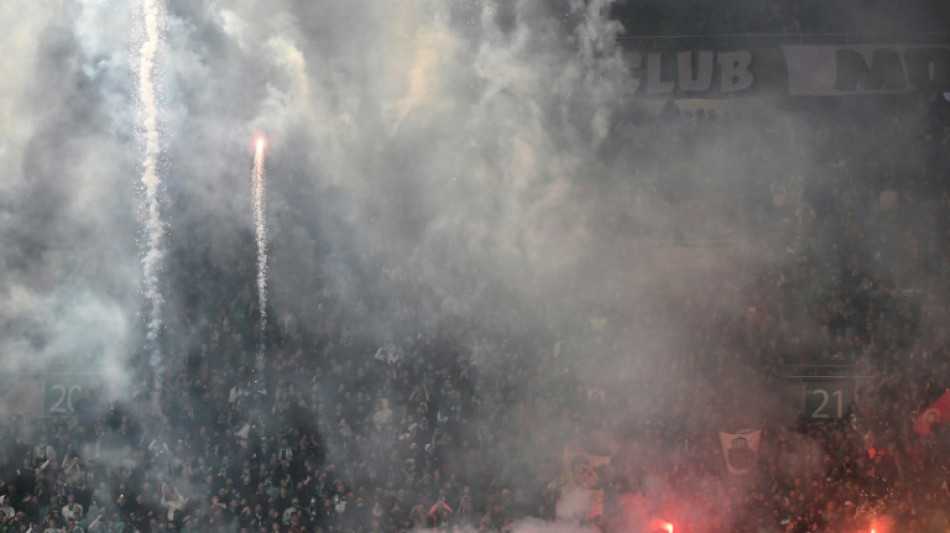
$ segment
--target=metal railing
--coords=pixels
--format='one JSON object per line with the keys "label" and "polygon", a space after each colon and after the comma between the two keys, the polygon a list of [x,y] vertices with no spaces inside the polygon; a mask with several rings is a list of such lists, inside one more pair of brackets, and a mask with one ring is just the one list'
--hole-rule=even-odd
{"label": "metal railing", "polygon": [[689,46],[774,46],[785,44],[950,44],[950,32],[886,33],[874,32],[858,33],[745,33],[653,35],[624,35],[617,37],[617,42],[628,48],[637,48],[645,50],[661,50],[665,48]]}
{"label": "metal railing", "polygon": [[806,363],[786,365],[782,376],[788,381],[796,382],[837,380],[846,379],[866,379],[872,377],[871,371],[867,363],[858,362],[851,364],[821,363]]}

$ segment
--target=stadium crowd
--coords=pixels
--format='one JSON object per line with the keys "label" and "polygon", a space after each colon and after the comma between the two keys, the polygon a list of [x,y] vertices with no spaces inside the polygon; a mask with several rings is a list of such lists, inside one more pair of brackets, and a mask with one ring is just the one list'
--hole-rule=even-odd
{"label": "stadium crowd", "polygon": [[[255,267],[251,243],[234,245],[232,255],[213,259],[190,248],[173,257],[184,297],[177,335],[167,340],[168,364],[161,397],[110,398],[106,384],[86,388],[71,414],[33,421],[12,417],[0,423],[0,531],[383,532],[423,529],[509,531],[528,518],[552,522],[564,509],[566,447],[612,458],[584,483],[604,493],[602,511],[572,519],[608,531],[642,530],[659,514],[686,532],[858,531],[890,521],[894,531],[947,531],[950,527],[946,434],[938,424],[927,438],[912,432],[915,415],[943,392],[948,374],[950,191],[946,187],[948,127],[909,117],[877,124],[839,118],[818,108],[806,120],[821,139],[822,154],[803,153],[814,146],[771,124],[722,116],[665,116],[644,127],[678,131],[684,144],[739,131],[748,141],[734,158],[748,167],[737,174],[746,177],[768,164],[773,146],[785,146],[802,163],[747,185],[745,196],[701,199],[733,207],[731,225],[773,243],[768,258],[691,282],[685,294],[662,286],[649,289],[650,313],[630,316],[621,310],[593,309],[573,326],[541,326],[519,302],[477,323],[453,316],[433,324],[422,316],[441,304],[419,287],[405,287],[398,274],[381,264],[367,268],[360,301],[347,300],[328,283],[314,295],[312,324],[287,312],[271,321],[265,385],[254,367],[257,313],[252,283]],[[827,422],[782,416],[784,403],[765,391],[783,389],[787,366],[806,363],[854,366],[860,375],[848,416]],[[763,429],[756,471],[744,477],[728,474],[717,432],[741,427]],[[377,314],[386,314],[395,334],[381,340],[369,325]],[[671,204],[701,203],[680,191],[657,190]],[[653,333],[676,331],[676,348]],[[320,280],[319,260],[301,276]]]}

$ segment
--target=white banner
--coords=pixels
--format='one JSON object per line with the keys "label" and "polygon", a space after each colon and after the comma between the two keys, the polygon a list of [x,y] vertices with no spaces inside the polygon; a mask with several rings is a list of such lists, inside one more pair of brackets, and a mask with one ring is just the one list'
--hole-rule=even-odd
{"label": "white banner", "polygon": [[761,430],[743,429],[735,433],[719,432],[723,454],[729,471],[735,475],[745,475],[754,469],[757,459],[761,436]]}
{"label": "white banner", "polygon": [[782,45],[782,50],[785,58],[788,75],[788,94],[794,96],[835,96],[853,94],[889,94],[919,91],[946,92],[950,86],[950,47],[943,46],[893,45]]}

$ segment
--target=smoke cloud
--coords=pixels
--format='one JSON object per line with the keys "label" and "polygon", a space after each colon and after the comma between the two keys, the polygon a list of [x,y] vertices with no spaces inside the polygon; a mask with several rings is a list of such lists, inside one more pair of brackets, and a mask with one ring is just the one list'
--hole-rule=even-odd
{"label": "smoke cloud", "polygon": [[[326,460],[358,487],[391,469],[392,444],[348,436],[360,395],[393,408],[391,435],[398,440],[414,421],[465,418],[464,428],[440,430],[413,456],[464,464],[459,439],[483,451],[470,475],[497,489],[561,477],[565,448],[612,456],[616,482],[641,495],[623,519],[632,532],[664,512],[694,526],[710,519],[724,527],[747,519],[727,504],[748,488],[729,484],[727,474],[688,466],[699,456],[720,454],[717,431],[761,428],[776,435],[800,413],[793,392],[762,363],[811,351],[830,356],[860,335],[843,327],[836,338],[798,301],[781,310],[771,294],[810,290],[790,285],[794,273],[838,261],[869,282],[899,274],[907,291],[893,306],[917,310],[936,274],[901,254],[904,228],[925,228],[933,265],[946,265],[940,231],[924,212],[845,232],[866,232],[857,249],[816,249],[813,229],[828,211],[850,209],[860,221],[874,203],[858,197],[845,207],[820,204],[861,172],[894,179],[915,172],[915,147],[867,142],[857,120],[845,154],[827,152],[828,141],[810,133],[833,118],[800,112],[778,99],[702,102],[683,100],[671,120],[665,101],[638,96],[639,80],[631,65],[630,31],[616,16],[631,4],[609,0],[435,1],[167,0],[158,49],[142,60],[142,8],[131,1],[73,0],[46,2],[0,2],[1,35],[0,80],[0,267],[0,351],[5,373],[40,383],[44,374],[87,374],[110,389],[97,405],[133,419],[106,429],[97,460],[113,469],[128,461],[169,466],[108,444],[121,424],[137,425],[154,451],[194,437],[202,423],[190,402],[168,399],[163,408],[185,412],[159,424],[135,400],[147,364],[145,335],[152,334],[167,356],[162,373],[208,379],[201,386],[230,388],[254,362],[254,322],[269,315],[268,380],[272,403],[316,400]],[[256,137],[267,138],[268,309],[257,307],[251,168]],[[786,477],[819,470],[822,452],[808,437],[790,437],[780,445],[764,443],[762,453]],[[161,199],[143,213],[141,119],[136,86],[155,86],[146,150],[147,196]],[[443,381],[463,367],[472,404],[459,408]],[[517,532],[585,530],[576,525],[518,517]],[[194,501],[210,499],[175,466],[165,479]],[[883,160],[891,167],[841,170],[842,161]],[[725,493],[706,509],[687,508],[692,495]],[[427,377],[410,385],[411,399],[396,389],[410,368]],[[724,331],[749,323],[741,339],[715,337],[708,323]],[[901,116],[925,116],[929,108],[918,101]],[[165,324],[144,304],[161,300]],[[940,314],[925,314],[924,328],[938,328]],[[228,371],[215,375],[211,359],[225,360]],[[375,367],[374,355],[404,364]],[[5,412],[25,410],[6,395]],[[141,257],[164,239],[163,254]],[[151,59],[153,81],[138,77]],[[673,483],[661,469],[690,480]]]}

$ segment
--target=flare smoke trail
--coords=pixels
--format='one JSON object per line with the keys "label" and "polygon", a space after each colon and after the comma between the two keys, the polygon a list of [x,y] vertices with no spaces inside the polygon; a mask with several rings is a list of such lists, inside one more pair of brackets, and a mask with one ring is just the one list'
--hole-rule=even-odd
{"label": "flare smoke trail", "polygon": [[145,39],[140,49],[139,72],[139,88],[140,110],[145,146],[141,184],[144,190],[145,253],[142,260],[144,291],[148,307],[147,316],[146,348],[149,354],[156,395],[160,389],[162,377],[162,355],[159,343],[164,299],[159,286],[158,274],[162,264],[164,253],[162,246],[163,233],[159,197],[161,185],[158,163],[161,147],[158,126],[158,105],[153,73],[161,36],[159,24],[162,8],[159,0],[144,0],[142,24],[144,25]]}
{"label": "flare smoke trail", "polygon": [[266,337],[267,311],[267,232],[265,206],[265,196],[266,188],[264,178],[264,139],[258,139],[255,154],[252,179],[254,211],[254,217],[256,233],[258,274],[257,279],[258,294],[260,311],[259,340],[256,363],[258,375],[259,387],[263,386],[264,361]]}

